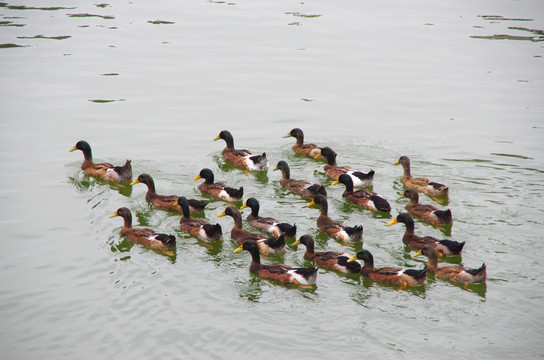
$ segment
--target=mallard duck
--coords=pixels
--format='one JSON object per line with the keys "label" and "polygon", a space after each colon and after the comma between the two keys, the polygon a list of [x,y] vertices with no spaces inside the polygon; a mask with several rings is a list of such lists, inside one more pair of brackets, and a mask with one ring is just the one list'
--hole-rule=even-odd
{"label": "mallard duck", "polygon": [[346,174],[341,174],[336,181],[332,182],[332,187],[340,183],[344,184],[346,188],[342,196],[349,201],[370,210],[377,211],[389,212],[391,209],[391,207],[387,200],[382,197],[376,193],[366,189],[362,189],[355,191],[353,185],[352,177]]}
{"label": "mallard duck", "polygon": [[224,183],[220,182],[214,183],[214,175],[211,169],[205,168],[200,171],[200,173],[192,180],[195,181],[202,178],[205,179],[205,182],[199,185],[199,189],[204,193],[221,200],[232,201],[237,201],[242,199],[243,195],[243,186],[238,189],[229,187]]}
{"label": "mallard duck", "polygon": [[144,245],[152,249],[163,250],[168,250],[174,248],[176,245],[176,240],[175,236],[156,232],[151,229],[145,228],[132,228],[132,216],[130,210],[125,207],[121,207],[109,217],[112,218],[118,216],[122,217],[124,221],[123,227],[121,230],[121,235],[126,236],[130,241]]}
{"label": "mallard duck", "polygon": [[283,136],[284,138],[293,137],[297,139],[296,144],[292,148],[296,153],[307,156],[313,158],[320,152],[321,148],[314,144],[304,144],[304,135],[303,131],[299,128],[293,128],[287,135]]}
{"label": "mallard duck", "polygon": [[240,207],[240,211],[241,210],[247,207],[251,208],[251,213],[247,216],[247,220],[250,225],[255,228],[277,236],[280,234],[282,234],[287,237],[296,237],[296,225],[292,225],[287,223],[280,223],[273,218],[269,217],[263,217],[259,216],[259,212],[260,206],[258,200],[252,197],[247,199],[245,203]]}
{"label": "mallard duck", "polygon": [[123,166],[115,166],[109,163],[94,163],[93,161],[91,147],[86,141],[81,140],[77,142],[75,146],[68,151],[72,152],[76,150],[81,150],[84,155],[84,160],[80,168],[85,171],[89,175],[109,181],[118,182],[127,182],[132,180],[132,174],[131,161],[127,159]]}
{"label": "mallard duck", "polygon": [[414,257],[422,255],[427,256],[428,260],[427,265],[428,271],[433,273],[438,277],[450,280],[454,282],[467,284],[472,283],[482,283],[486,281],[486,264],[484,263],[480,268],[474,269],[468,269],[455,265],[439,267],[438,264],[438,254],[435,248],[431,246],[425,246],[412,255]]}
{"label": "mallard duck", "polygon": [[294,242],[293,245],[303,244],[306,248],[304,258],[308,260],[313,261],[318,265],[320,265],[330,269],[344,273],[353,274],[357,274],[361,272],[362,268],[361,264],[356,261],[348,263],[347,260],[351,259],[351,255],[344,253],[340,253],[331,251],[323,252],[315,252],[314,248],[315,244],[314,239],[309,235],[304,235]]}
{"label": "mallard duck", "polygon": [[317,220],[317,225],[320,230],[337,239],[347,243],[362,242],[363,240],[363,226],[361,225],[349,227],[339,222],[333,221],[328,215],[328,203],[326,198],[322,195],[318,195],[306,206],[309,207],[315,204],[319,205],[321,213]]}
{"label": "mallard duck", "polygon": [[222,228],[220,224],[213,225],[207,221],[202,219],[190,218],[191,210],[188,201],[185,197],[179,197],[174,204],[174,206],[180,206],[184,215],[180,218],[180,229],[193,236],[204,241],[210,242],[211,241],[218,241],[222,240]]}
{"label": "mallard duck", "polygon": [[316,160],[319,156],[323,156],[327,161],[327,163],[324,167],[326,175],[330,178],[337,180],[340,175],[345,174],[351,177],[353,186],[367,187],[373,185],[374,170],[371,170],[367,173],[355,170],[351,167],[347,166],[336,166],[336,158],[337,154],[330,147],[325,147],[321,149],[320,153],[315,156]]}
{"label": "mallard duck", "polygon": [[447,197],[449,192],[449,188],[445,185],[435,182],[431,182],[428,178],[415,178],[411,176],[410,159],[406,156],[402,156],[393,164],[396,165],[401,164],[404,170],[401,180],[408,188],[412,188],[419,192],[434,196]]}
{"label": "mallard duck", "polygon": [[283,264],[273,265],[265,265],[261,264],[260,259],[259,248],[256,242],[252,240],[248,240],[233,251],[235,253],[245,250],[251,253],[252,260],[249,271],[264,279],[278,281],[284,284],[294,284],[306,287],[315,284],[317,276],[318,269],[314,267],[309,268],[301,267],[295,268]]}
{"label": "mallard duck", "polygon": [[218,136],[214,138],[214,141],[222,139],[226,142],[226,147],[223,149],[222,154],[225,161],[229,162],[238,167],[248,170],[258,170],[256,171],[266,170],[269,166],[266,155],[264,152],[260,155],[254,155],[251,151],[243,149],[234,149],[234,142],[232,134],[226,130],[222,130]]}
{"label": "mallard duck", "polygon": [[425,221],[434,225],[443,225],[450,224],[453,222],[451,210],[440,210],[434,206],[429,204],[419,204],[419,196],[417,192],[410,188],[404,191],[400,198],[407,198],[411,201],[404,207],[410,214],[410,215],[418,217]]}
{"label": "mallard duck", "polygon": [[374,268],[374,260],[372,254],[367,250],[360,250],[347,261],[350,262],[357,260],[363,260],[364,264],[361,273],[364,277],[374,281],[387,283],[400,286],[399,290],[404,288],[407,286],[418,286],[426,283],[427,267],[421,270],[413,269],[402,269],[394,267],[390,267]]}
{"label": "mallard duck", "polygon": [[231,231],[231,238],[235,240],[237,243],[242,244],[249,240],[256,241],[260,251],[263,255],[279,253],[285,251],[285,239],[283,234],[276,237],[269,238],[264,235],[256,233],[252,233],[244,229],[243,228],[241,215],[237,208],[233,206],[229,206],[217,217],[222,217],[226,215],[232,217],[234,221],[234,225]]}
{"label": "mallard duck", "polygon": [[401,213],[387,224],[389,226],[399,223],[405,223],[406,229],[403,238],[403,243],[415,249],[420,249],[425,246],[429,245],[435,248],[439,255],[455,256],[460,254],[466,242],[459,242],[451,240],[440,240],[430,236],[420,237],[414,233],[414,227],[415,229],[413,218],[407,213]]}
{"label": "mallard duck", "polygon": [[290,169],[288,165],[285,161],[279,161],[277,165],[273,170],[280,170],[282,173],[282,178],[280,182],[283,186],[292,191],[305,198],[311,199],[320,194],[327,196],[326,189],[321,185],[312,183],[306,180],[296,180],[290,178]]}
{"label": "mallard duck", "polygon": [[[156,207],[160,209],[173,211],[182,212],[182,209],[180,205],[174,205],[177,201],[179,197],[178,195],[159,195],[156,193],[154,181],[150,175],[143,173],[138,176],[135,180],[130,183],[130,185],[134,185],[140,183],[147,185],[148,190],[145,197],[146,201],[150,203]],[[191,213],[197,213],[203,211],[207,203],[199,200],[193,199],[187,199],[189,205]]]}

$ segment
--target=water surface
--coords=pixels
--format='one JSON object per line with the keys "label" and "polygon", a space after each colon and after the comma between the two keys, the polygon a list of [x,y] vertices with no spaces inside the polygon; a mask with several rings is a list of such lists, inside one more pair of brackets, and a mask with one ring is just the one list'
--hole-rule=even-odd
{"label": "water surface", "polygon": [[[544,212],[543,109],[543,12],[538,1],[498,1],[478,2],[329,2],[171,1],[90,4],[77,1],[0,3],[1,106],[0,181],[2,239],[1,348],[6,358],[276,358],[329,358],[342,349],[345,358],[378,357],[511,358],[544,356],[538,333],[542,329],[543,269],[540,259]],[[322,234],[316,228],[317,209],[279,186],[280,173],[271,170],[280,159],[290,163],[292,175],[328,185],[331,218],[365,226],[365,247],[373,253],[377,264],[422,268],[401,242],[403,227],[386,225],[391,218],[346,204],[341,198],[343,187],[330,187],[321,162],[294,155],[291,148],[295,140],[282,138],[293,126],[304,129],[307,141],[332,147],[338,154],[337,163],[377,172],[373,189],[391,202],[393,217],[403,210],[401,169],[392,165],[402,154],[412,158],[413,173],[446,183],[451,189],[450,207],[455,221],[449,238],[468,242],[462,256],[447,261],[472,267],[488,264],[488,283],[467,288],[430,277],[426,286],[403,291],[358,277],[320,270],[315,290],[296,290],[250,276],[248,253],[232,254],[235,245],[228,236],[233,220],[215,217],[226,207],[223,202],[211,202],[203,217],[222,224],[227,240],[210,248],[178,231],[179,215],[154,210],[145,203],[145,186],[117,187],[85,177],[79,169],[83,155],[67,152],[80,138],[90,142],[96,160],[120,163],[130,157],[135,175],[145,172],[153,176],[159,193],[203,198],[192,179],[204,166],[213,169],[217,179],[245,189],[245,194],[261,200],[261,214],[296,223],[300,234],[316,236],[318,250],[354,251]],[[137,224],[177,235],[177,251],[170,257],[130,243],[119,235],[121,219],[107,217],[122,205],[132,209]],[[272,166],[267,173],[248,175],[225,164],[219,155],[224,143],[211,141],[223,128],[232,131],[236,146],[267,153]],[[262,261],[310,266],[303,258],[304,248],[288,247],[284,256],[271,256]],[[440,230],[417,221],[417,233],[447,238]]]}

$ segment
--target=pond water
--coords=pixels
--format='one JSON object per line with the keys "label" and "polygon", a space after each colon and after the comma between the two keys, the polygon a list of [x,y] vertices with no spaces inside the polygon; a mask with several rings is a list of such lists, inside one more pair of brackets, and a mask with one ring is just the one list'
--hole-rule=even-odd
{"label": "pond water", "polygon": [[[541,258],[544,211],[544,63],[544,11],[540,1],[368,1],[355,3],[346,1],[126,1],[100,4],[78,1],[19,1],[0,2],[0,101],[3,115],[0,124],[0,221],[4,235],[1,242],[0,346],[5,359],[188,358],[331,358],[341,350],[343,358],[510,358],[544,357],[539,332],[543,329],[544,273]],[[82,153],[67,151],[81,138],[90,142],[96,160],[119,164],[131,158],[135,176],[146,172],[154,177],[158,193],[205,199],[192,180],[204,166],[212,169],[217,179],[234,186],[244,186],[245,196],[259,198],[262,214],[298,224],[298,236],[309,233],[316,238],[316,250],[355,251],[319,232],[316,225],[318,208],[307,208],[308,201],[280,188],[280,172],[271,170],[280,159],[290,163],[292,178],[312,180],[327,185],[331,218],[364,226],[364,247],[373,253],[377,266],[423,267],[423,259],[412,259],[402,242],[403,225],[385,226],[403,207],[401,168],[392,165],[402,154],[411,157],[413,175],[426,176],[450,186],[450,202],[438,206],[452,209],[454,220],[450,235],[417,220],[416,232],[466,242],[462,256],[445,260],[472,268],[487,263],[487,284],[464,287],[429,276],[427,285],[406,290],[320,269],[315,289],[297,289],[262,280],[249,273],[249,253],[232,254],[236,244],[229,237],[232,219],[216,217],[227,204],[212,200],[202,217],[222,225],[226,241],[210,248],[179,231],[179,215],[150,208],[145,201],[145,185],[115,186],[85,176],[80,169]],[[330,187],[321,162],[293,154],[294,138],[281,138],[294,127],[303,128],[307,142],[330,146],[338,153],[337,164],[376,171],[373,189],[392,203],[391,215],[375,214],[344,202],[342,186]],[[169,256],[135,245],[120,236],[121,219],[108,217],[122,205],[133,210],[135,224],[177,235],[177,250]],[[236,147],[267,153],[272,168],[249,175],[224,163],[220,155],[225,143],[213,139],[223,128],[233,132]],[[285,254],[265,257],[262,262],[307,266],[303,246],[293,247],[290,239]],[[422,195],[421,202],[434,202]]]}

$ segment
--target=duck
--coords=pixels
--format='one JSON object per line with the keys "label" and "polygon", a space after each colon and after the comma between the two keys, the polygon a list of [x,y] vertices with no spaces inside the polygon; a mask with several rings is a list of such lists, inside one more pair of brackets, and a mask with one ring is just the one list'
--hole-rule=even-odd
{"label": "duck", "polygon": [[413,189],[410,188],[405,190],[403,194],[398,198],[407,198],[411,200],[405,207],[410,215],[418,217],[424,221],[434,225],[445,225],[450,224],[453,222],[451,210],[450,209],[444,210],[440,210],[433,205],[427,204],[419,204],[419,196],[417,192]]}
{"label": "duck", "polygon": [[465,242],[459,242],[452,240],[446,240],[448,239],[440,240],[431,236],[420,237],[414,233],[414,219],[407,213],[401,213],[386,225],[391,226],[397,223],[404,223],[406,228],[403,238],[403,243],[414,249],[420,249],[426,246],[431,246],[436,249],[439,255],[452,256],[460,255],[465,244]]}
{"label": "duck", "polygon": [[191,212],[189,203],[186,197],[180,196],[173,205],[180,206],[184,215],[180,218],[180,226],[181,230],[186,232],[192,236],[207,242],[216,241],[221,241],[223,238],[221,225],[217,223],[214,225],[203,219],[195,219],[190,216]]}
{"label": "duck", "polygon": [[309,181],[305,180],[296,180],[290,178],[290,169],[287,163],[283,160],[278,162],[274,170],[280,170],[282,173],[282,178],[279,183],[289,190],[294,192],[304,198],[313,199],[316,195],[320,194],[327,197],[327,191],[322,185],[313,183]]}
{"label": "duck", "polygon": [[69,151],[72,152],[76,150],[81,150],[84,155],[84,160],[80,168],[85,171],[89,175],[108,181],[121,183],[122,182],[128,182],[132,180],[132,173],[131,160],[126,160],[125,164],[121,166],[116,166],[110,163],[95,163],[93,160],[91,148],[88,142],[81,140],[76,143]]}
{"label": "duck", "polygon": [[330,147],[323,147],[319,153],[315,157],[316,159],[321,156],[326,159],[327,163],[324,167],[325,172],[328,177],[336,181],[340,175],[345,174],[351,177],[354,186],[363,187],[368,187],[373,185],[373,180],[375,171],[371,169],[368,173],[357,171],[353,168],[349,166],[336,166],[336,159],[337,153],[333,151]]}
{"label": "duck", "polygon": [[316,264],[338,272],[349,274],[358,274],[361,272],[362,268],[361,264],[357,261],[347,262],[352,256],[349,254],[331,251],[321,252],[315,252],[315,242],[312,236],[308,235],[303,235],[293,243],[294,246],[302,244],[306,247],[306,251],[304,255],[305,259],[315,262]]}
{"label": "duck", "polygon": [[256,242],[260,252],[264,255],[281,253],[285,251],[285,237],[281,234],[278,236],[269,238],[265,235],[249,232],[243,228],[241,215],[238,209],[233,206],[228,206],[224,211],[216,216],[219,217],[228,216],[232,217],[234,221],[234,225],[231,231],[231,238],[235,240],[238,244],[242,244],[247,241],[251,240]]}
{"label": "duck", "polygon": [[285,138],[292,137],[296,138],[296,142],[292,148],[294,152],[308,157],[315,158],[320,151],[322,151],[320,147],[312,143],[308,144],[304,144],[304,135],[303,131],[299,128],[294,128],[286,135],[282,137]]}
{"label": "duck", "polygon": [[279,223],[276,219],[269,217],[263,217],[259,216],[259,212],[260,206],[259,201],[255,198],[252,197],[247,199],[245,203],[240,207],[240,211],[241,210],[248,207],[251,208],[251,213],[247,216],[247,220],[250,225],[255,228],[268,233],[276,235],[282,234],[286,237],[295,237],[297,228],[296,224],[292,225],[287,223]]}
{"label": "duck", "polygon": [[391,212],[391,207],[388,201],[376,193],[367,189],[360,189],[354,192],[354,186],[352,177],[347,174],[342,174],[330,185],[334,186],[340,183],[344,184],[346,188],[342,195],[347,200],[364,208],[374,211]]}
{"label": "duck", "polygon": [[318,268],[314,267],[293,267],[282,264],[272,265],[265,265],[261,263],[260,258],[259,248],[256,242],[252,240],[247,240],[232,252],[237,253],[246,250],[251,254],[252,260],[250,266],[250,272],[264,279],[277,281],[284,284],[294,284],[303,287],[311,287],[316,283]]}
{"label": "duck", "polygon": [[317,225],[319,229],[335,239],[348,243],[363,242],[363,225],[358,225],[353,227],[349,227],[339,222],[333,221],[328,215],[328,203],[326,198],[322,195],[317,195],[306,207],[310,207],[316,204],[320,206],[321,213],[317,220]]}
{"label": "duck", "polygon": [[225,183],[221,182],[214,183],[214,176],[213,171],[207,168],[203,168],[200,172],[193,180],[194,181],[201,179],[205,179],[205,182],[199,185],[199,189],[203,192],[213,197],[221,200],[230,201],[238,201],[242,199],[243,195],[243,186],[238,189],[228,187]]}
{"label": "duck", "polygon": [[251,151],[244,149],[234,149],[234,140],[232,134],[227,130],[222,130],[214,139],[214,141],[222,139],[226,142],[226,147],[222,150],[222,155],[225,161],[229,162],[238,167],[248,170],[260,171],[268,169],[269,165],[266,155],[264,152],[260,155],[254,155]]}
{"label": "duck", "polygon": [[161,250],[170,250],[176,246],[176,239],[174,235],[171,235],[162,233],[158,233],[151,229],[147,228],[132,228],[132,215],[130,210],[125,207],[121,207],[110,216],[110,218],[119,216],[123,218],[124,224],[121,230],[121,235],[127,237],[130,241],[144,245],[152,249]]}
{"label": "duck", "polygon": [[408,157],[403,155],[393,164],[396,165],[401,164],[404,170],[401,180],[407,188],[412,188],[419,192],[429,195],[439,197],[448,197],[449,193],[449,189],[446,185],[439,183],[430,181],[428,178],[416,178],[412,177],[411,173],[410,160]]}
{"label": "duck", "polygon": [[[172,211],[182,212],[182,209],[180,205],[174,205],[180,196],[174,195],[157,195],[153,178],[149,174],[143,173],[130,183],[131,186],[140,183],[147,185],[148,190],[145,197],[146,201],[150,203],[157,208]],[[206,202],[195,199],[187,199],[191,213],[198,213],[202,212],[208,203]]]}
{"label": "duck", "polygon": [[373,256],[370,251],[364,249],[359,251],[347,261],[350,262],[357,260],[363,260],[364,264],[361,272],[362,276],[374,281],[392,284],[395,285],[400,285],[399,290],[403,289],[408,286],[418,286],[426,284],[427,270],[426,266],[423,270],[413,269],[404,269],[393,267],[389,267],[375,268]]}
{"label": "duck", "polygon": [[414,257],[422,255],[427,256],[428,260],[426,264],[428,271],[434,274],[438,277],[447,279],[457,283],[469,284],[482,283],[486,281],[487,274],[486,273],[486,265],[484,262],[481,267],[476,269],[469,269],[454,265],[438,267],[438,253],[434,247],[427,245],[420,249],[415,254],[411,255]]}

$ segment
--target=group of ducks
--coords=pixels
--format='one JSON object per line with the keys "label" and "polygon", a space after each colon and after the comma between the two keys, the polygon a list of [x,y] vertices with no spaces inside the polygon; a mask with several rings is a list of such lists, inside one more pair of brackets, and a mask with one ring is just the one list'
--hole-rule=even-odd
{"label": "group of ducks", "polygon": [[[486,282],[486,264],[476,269],[468,269],[457,266],[438,266],[439,256],[458,256],[466,243],[449,240],[441,240],[429,236],[421,237],[415,234],[413,216],[436,226],[451,225],[452,215],[450,210],[441,210],[430,204],[419,204],[418,191],[436,199],[443,199],[449,196],[448,186],[425,179],[412,177],[409,158],[402,155],[395,164],[402,165],[404,172],[401,179],[406,189],[401,196],[411,199],[406,206],[407,213],[402,213],[387,224],[404,223],[406,228],[403,238],[404,243],[417,251],[413,256],[425,255],[429,259],[424,269],[401,269],[394,267],[375,268],[372,254],[366,248],[353,255],[331,251],[321,252],[315,251],[315,240],[308,234],[296,239],[296,225],[280,222],[273,218],[259,216],[260,205],[255,197],[248,198],[239,209],[231,204],[217,217],[230,216],[235,221],[229,236],[240,245],[233,252],[248,251],[251,255],[250,271],[262,278],[310,288],[316,281],[317,267],[291,267],[283,264],[267,265],[261,263],[261,255],[282,253],[285,249],[285,237],[295,238],[293,245],[303,244],[306,248],[304,258],[320,266],[347,274],[360,274],[374,281],[397,285],[401,288],[425,284],[427,272],[433,272],[435,276],[466,284]],[[86,141],[79,141],[70,151],[81,150],[85,156],[81,167],[88,175],[116,183],[130,182],[131,186],[140,183],[147,185],[146,201],[159,209],[181,212],[180,229],[194,237],[206,242],[222,241],[223,232],[220,224],[213,224],[203,219],[190,216],[204,210],[207,202],[175,195],[157,195],[152,177],[144,173],[132,181],[131,161],[127,160],[123,166],[93,162],[91,147]],[[345,187],[343,198],[364,208],[374,211],[389,212],[392,207],[383,197],[365,188],[373,185],[374,170],[365,173],[346,166],[336,166],[336,153],[330,148],[304,143],[304,135],[301,129],[295,127],[285,137],[296,137],[296,144],[291,148],[297,153],[311,158],[326,160],[325,174],[334,181],[332,186],[342,183]],[[318,205],[321,211],[316,224],[322,232],[344,243],[349,244],[363,241],[363,225],[349,226],[331,219],[328,215],[327,191],[324,186],[305,180],[291,179],[289,165],[284,161],[279,161],[274,169],[282,172],[280,184],[289,190],[310,201],[308,207]],[[121,207],[111,217],[121,216],[124,221],[121,234],[130,240],[153,249],[167,251],[176,246],[176,239],[173,235],[157,233],[151,229],[132,227],[132,216],[129,208]],[[246,171],[266,171],[269,166],[266,153],[257,155],[248,150],[235,148],[232,134],[224,129],[214,140],[225,140],[226,146],[222,152],[224,160]],[[204,167],[193,180],[205,180],[199,186],[200,191],[214,198],[228,202],[242,201],[244,188],[232,188],[221,182],[216,182],[212,170]],[[247,217],[248,224],[262,232],[254,233],[244,229],[240,209],[250,208],[251,212]]]}

